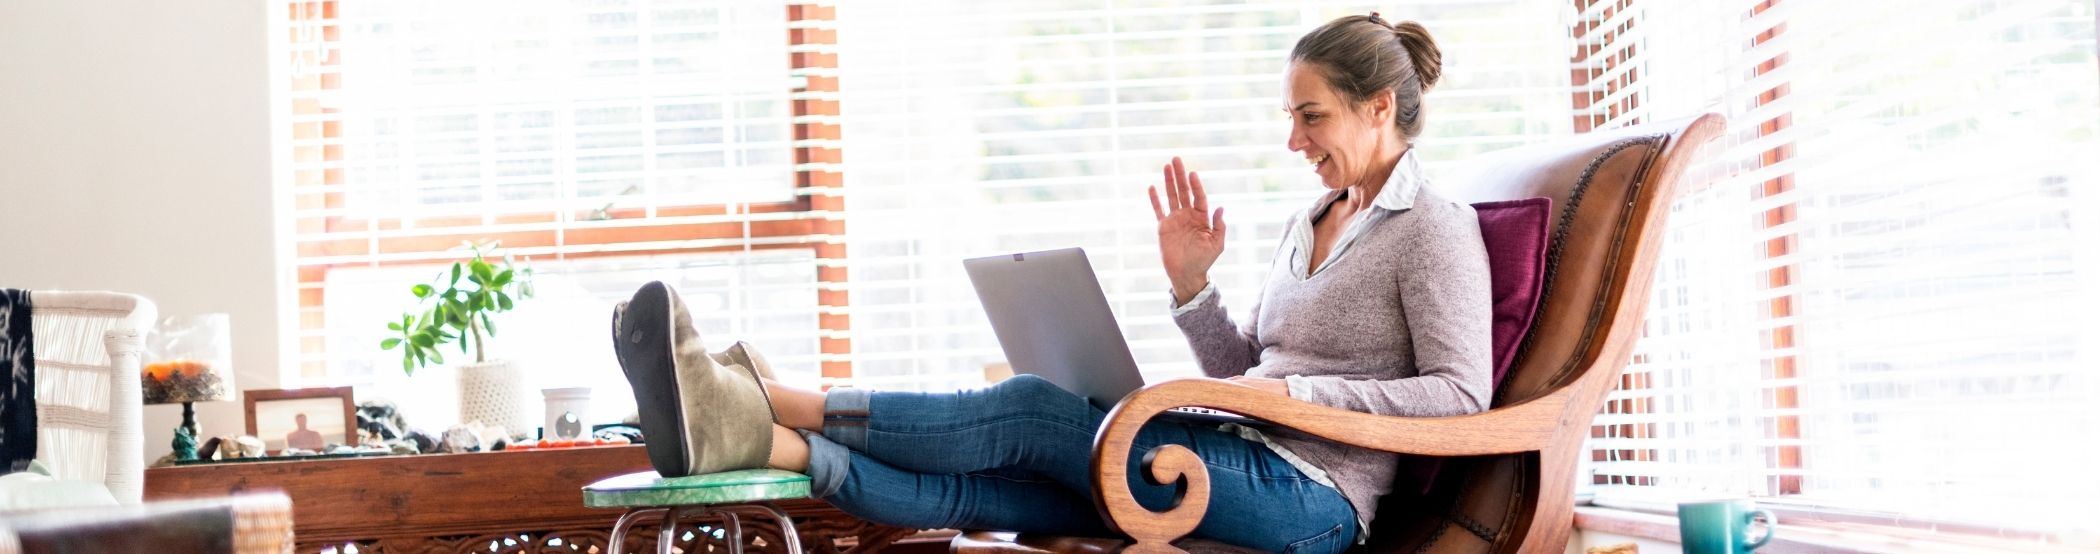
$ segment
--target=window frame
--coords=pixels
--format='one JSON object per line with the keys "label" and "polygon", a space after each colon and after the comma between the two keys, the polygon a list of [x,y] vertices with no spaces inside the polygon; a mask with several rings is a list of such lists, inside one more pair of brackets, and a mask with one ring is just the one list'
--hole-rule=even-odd
{"label": "window frame", "polygon": [[[793,0],[785,2],[788,57],[784,68],[793,85],[788,92],[793,199],[781,201],[614,208],[600,212],[608,219],[746,216],[736,220],[485,233],[472,231],[490,225],[555,223],[559,211],[387,218],[279,215],[293,221],[290,259],[296,364],[282,376],[288,383],[331,383],[325,336],[325,283],[328,270],[339,267],[423,264],[458,259],[458,255],[425,255],[413,259],[333,263],[306,263],[310,259],[338,256],[369,256],[386,250],[435,253],[466,240],[501,240],[507,247],[561,247],[554,259],[647,255],[724,253],[752,249],[809,249],[818,259],[819,306],[820,372],[826,378],[844,379],[852,377],[850,329],[842,237],[844,233],[841,128],[835,7]],[[342,161],[344,146],[325,142],[342,138],[340,125],[295,121],[298,116],[327,114],[333,110],[308,99],[294,99],[290,105],[292,141],[321,140],[323,145],[293,145],[290,161]],[[292,211],[345,208],[348,187],[343,170],[299,168],[291,171]],[[293,0],[285,40],[297,42],[301,26],[313,27],[324,44],[336,45],[342,31],[337,18],[338,0]],[[466,232],[390,239],[329,237],[334,234],[407,228],[442,229],[455,226]],[[290,74],[292,93],[341,89],[339,74]],[[314,53],[292,49],[293,64],[336,65],[343,53],[335,45]],[[748,244],[620,249],[616,247],[668,240],[740,240]],[[385,248],[380,241],[404,241],[406,248]]]}

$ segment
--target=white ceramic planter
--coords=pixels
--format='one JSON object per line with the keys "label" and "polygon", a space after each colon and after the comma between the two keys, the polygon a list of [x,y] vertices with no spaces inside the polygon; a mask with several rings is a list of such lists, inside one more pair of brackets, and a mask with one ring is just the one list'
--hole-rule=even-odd
{"label": "white ceramic planter", "polygon": [[487,362],[459,366],[458,370],[460,422],[467,423],[478,421],[485,425],[500,425],[510,436],[530,436],[535,425],[533,409],[536,403],[527,385],[524,372],[520,365],[510,360],[492,360]]}

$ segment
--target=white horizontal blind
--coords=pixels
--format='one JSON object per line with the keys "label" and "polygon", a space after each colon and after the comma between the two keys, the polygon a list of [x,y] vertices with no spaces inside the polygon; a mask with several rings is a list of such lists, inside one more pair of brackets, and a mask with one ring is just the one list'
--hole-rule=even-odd
{"label": "white horizontal blind", "polygon": [[[629,400],[606,341],[611,304],[650,279],[679,285],[715,344],[734,338],[756,339],[789,375],[814,384],[817,364],[816,265],[805,229],[818,215],[798,206],[791,125],[788,11],[785,3],[706,0],[625,0],[421,2],[390,0],[291,2],[282,50],[293,60],[283,96],[289,99],[291,182],[280,185],[293,200],[288,220],[296,253],[287,265],[298,284],[300,367],[287,371],[287,384],[376,384],[382,396],[411,396],[414,388],[450,385],[440,377],[401,381],[398,352],[377,349],[386,318],[414,304],[406,291],[464,254],[459,242],[495,240],[537,271],[539,296],[499,320],[491,355],[525,362],[539,385],[594,385],[601,408]],[[447,362],[470,362],[472,357],[448,349]]]}
{"label": "white horizontal blind", "polygon": [[1803,437],[1807,466],[1803,494],[1814,499],[1929,516],[2053,527],[2090,524],[2088,507],[2100,490],[2091,470],[2100,430],[2093,306],[2092,267],[2078,268],[2077,249],[2099,238],[2100,212],[2072,202],[2100,187],[2100,63],[2096,65],[2093,2],[2066,0],[1972,0],[1924,5],[1832,2],[1789,14],[1797,60],[1792,81],[1799,154],[1786,169],[1800,180]]}
{"label": "white horizontal blind", "polygon": [[640,200],[658,204],[718,204],[733,201],[778,201],[790,198],[785,12],[781,2],[726,2],[703,0],[601,0],[510,2],[422,2],[395,0],[354,0],[340,3],[340,61],[315,70],[341,79],[342,89],[315,92],[312,98],[331,113],[315,120],[339,125],[349,196],[343,213],[447,213],[490,214],[593,209]]}
{"label": "white horizontal blind", "polygon": [[1788,0],[1753,16],[1754,1],[1640,3],[1646,63],[1640,85],[1657,111],[1686,112],[1673,97],[1715,102],[1734,118],[1710,169],[1676,206],[1644,338],[1628,375],[1637,386],[1612,393],[1622,411],[1598,416],[1599,427],[1620,432],[1592,440],[1599,482],[1789,497],[1793,501],[1934,520],[2045,530],[2088,524],[2083,507],[2100,489],[2088,471],[2100,434],[2100,395],[2096,395],[2094,288],[2095,135],[2100,122],[2100,64],[2096,64],[2092,2],[2032,0],[1903,3]]}
{"label": "white horizontal blind", "polygon": [[1577,94],[1599,94],[1603,99],[1578,115],[1606,128],[1684,117],[1712,109],[1728,117],[1729,129],[1707,146],[1700,162],[1688,168],[1670,212],[1642,332],[1634,356],[1595,421],[1583,484],[1600,491],[1663,489],[1670,495],[1688,489],[1762,495],[1778,493],[1776,454],[1784,439],[1776,436],[1765,401],[1772,385],[1759,369],[1774,353],[1759,340],[1770,332],[1761,318],[1763,272],[1772,269],[1760,254],[1763,241],[1773,237],[1750,221],[1760,210],[1774,206],[1756,194],[1767,174],[1759,171],[1761,154],[1771,146],[1757,138],[1759,125],[1776,116],[1761,104],[1753,68],[1775,59],[1776,51],[1752,47],[1753,38],[1777,25],[1771,17],[1751,17],[1754,0],[1675,2],[1623,0],[1586,5],[1577,20],[1600,26],[1583,39],[1593,47],[1588,56],[1578,49],[1577,68],[1605,71]]}
{"label": "white horizontal blind", "polygon": [[983,365],[1003,358],[961,267],[965,257],[1076,246],[1085,247],[1138,360],[1150,379],[1197,374],[1185,342],[1167,316],[1169,300],[1145,187],[1161,183],[1161,165],[1178,155],[1202,175],[1214,205],[1226,208],[1228,248],[1211,273],[1228,307],[1241,315],[1254,299],[1289,214],[1306,206],[1322,189],[1300,156],[1284,147],[1290,126],[1282,111],[1281,86],[1288,52],[1300,35],[1335,17],[1378,10],[1391,20],[1422,20],[1443,46],[1446,81],[1429,96],[1421,154],[1433,169],[1477,152],[1527,143],[1567,131],[1565,40],[1559,11],[1518,0],[1389,3],[1377,6],[1306,2],[1258,2],[1187,5],[1173,2],[1059,1],[1016,3],[911,0],[843,3],[839,8],[855,373],[857,382],[880,387],[938,389],[980,385]]}

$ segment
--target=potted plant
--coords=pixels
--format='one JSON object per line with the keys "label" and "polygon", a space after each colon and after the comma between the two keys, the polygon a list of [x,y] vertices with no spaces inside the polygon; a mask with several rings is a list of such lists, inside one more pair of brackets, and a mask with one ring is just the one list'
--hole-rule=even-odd
{"label": "potted plant", "polygon": [[412,376],[416,369],[445,363],[441,346],[456,342],[461,353],[473,353],[474,362],[458,366],[460,421],[502,426],[506,433],[517,434],[531,425],[529,392],[521,366],[510,360],[488,358],[486,339],[496,334],[495,315],[514,309],[517,299],[532,297],[531,268],[518,266],[507,254],[494,263],[491,259],[501,242],[478,244],[468,242],[461,245],[473,253],[469,259],[452,264],[447,271],[442,271],[429,283],[418,283],[409,288],[418,305],[386,326],[397,335],[382,340],[381,349],[401,348],[403,372]]}

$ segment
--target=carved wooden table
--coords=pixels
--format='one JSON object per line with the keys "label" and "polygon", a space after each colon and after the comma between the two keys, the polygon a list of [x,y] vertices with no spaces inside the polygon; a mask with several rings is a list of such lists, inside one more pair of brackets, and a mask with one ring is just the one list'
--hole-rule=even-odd
{"label": "carved wooden table", "polygon": [[[359,553],[570,553],[607,552],[607,539],[620,510],[584,508],[581,487],[604,478],[651,469],[642,445],[521,451],[198,465],[147,469],[145,499],[150,500],[220,496],[249,491],[284,491],[292,500],[298,553],[313,553],[354,544]],[[803,548],[816,553],[866,552],[880,549],[915,531],[866,523],[817,500],[791,500],[774,504],[794,518]],[[717,551],[727,546],[708,527],[694,526],[675,534],[687,553]],[[778,529],[753,521],[745,525],[758,544],[780,546]],[[624,545],[628,551],[653,551],[657,532],[637,532]]]}

